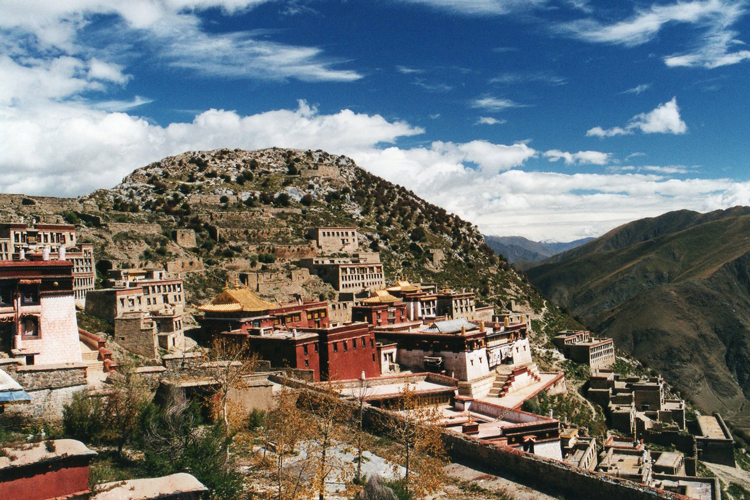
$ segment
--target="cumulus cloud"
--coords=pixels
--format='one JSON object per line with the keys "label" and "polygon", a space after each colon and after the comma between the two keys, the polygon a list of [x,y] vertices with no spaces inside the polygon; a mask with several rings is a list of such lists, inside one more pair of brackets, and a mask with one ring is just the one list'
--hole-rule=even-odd
{"label": "cumulus cloud", "polygon": [[604,165],[608,163],[611,155],[607,153],[595,151],[580,151],[576,153],[565,152],[558,150],[550,150],[544,153],[544,157],[548,158],[552,163],[562,159],[566,165],[579,164],[587,164]]}
{"label": "cumulus cloud", "polygon": [[656,4],[646,8],[640,8],[628,19],[611,23],[603,23],[591,17],[564,23],[557,26],[556,31],[590,42],[614,44],[632,47],[653,41],[666,25],[679,24],[688,24],[702,29],[702,34],[695,40],[691,42],[691,47],[682,54],[675,54],[665,57],[664,61],[667,66],[682,66],[712,68],[738,63],[750,58],[750,50],[732,50],[741,43],[735,38],[739,33],[731,28],[747,13],[746,2],[733,0],[693,0],[687,2],[681,1],[670,4]]}
{"label": "cumulus cloud", "polygon": [[597,126],[587,131],[587,136],[602,137],[611,137],[621,135],[629,135],[638,130],[646,134],[656,133],[683,134],[687,132],[687,126],[680,116],[676,98],[660,105],[652,111],[634,116],[625,127],[615,127],[607,129]]}

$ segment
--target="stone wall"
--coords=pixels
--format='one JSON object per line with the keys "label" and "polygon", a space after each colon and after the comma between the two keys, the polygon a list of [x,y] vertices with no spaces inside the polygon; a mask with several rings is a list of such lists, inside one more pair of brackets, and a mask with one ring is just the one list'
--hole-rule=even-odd
{"label": "stone wall", "polygon": [[176,274],[204,270],[203,260],[199,257],[193,257],[189,258],[180,258],[166,263],[166,271],[171,274]]}
{"label": "stone wall", "polygon": [[132,352],[148,358],[155,359],[158,355],[158,347],[157,336],[152,321],[144,322],[140,314],[136,314],[115,318],[115,331],[114,336],[117,343],[124,348]]}
{"label": "stone wall", "polygon": [[602,473],[592,472],[551,459],[547,459],[511,448],[500,448],[487,444],[483,444],[472,438],[452,433],[446,433],[443,437],[452,458],[482,465],[483,469],[502,475],[511,475],[528,485],[555,493],[561,493],[577,499],[640,500],[652,500],[656,498],[675,499],[687,499],[684,496],[656,489],[627,480],[608,476]]}
{"label": "stone wall", "polygon": [[10,419],[21,416],[25,418],[57,420],[61,418],[64,405],[68,404],[75,393],[86,389],[86,381],[87,367],[82,364],[63,365],[19,366],[14,373],[9,372],[31,397],[31,404],[15,405],[7,407],[5,413]]}
{"label": "stone wall", "polygon": [[196,239],[196,235],[194,229],[177,229],[175,235],[175,241],[179,246],[187,248],[193,248],[197,246]]}
{"label": "stone wall", "polygon": [[153,223],[145,223],[141,224],[135,223],[121,223],[109,222],[107,226],[109,233],[113,236],[118,233],[127,233],[148,234],[157,235],[162,233],[162,228],[159,224]]}

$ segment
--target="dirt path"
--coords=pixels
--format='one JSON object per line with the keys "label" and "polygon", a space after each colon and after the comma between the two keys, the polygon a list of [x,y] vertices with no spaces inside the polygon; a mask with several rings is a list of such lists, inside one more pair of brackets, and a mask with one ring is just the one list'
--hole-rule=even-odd
{"label": "dirt path", "polygon": [[701,462],[720,479],[727,484],[734,483],[749,491],[750,491],[750,473],[742,469],[734,467],[706,462]]}

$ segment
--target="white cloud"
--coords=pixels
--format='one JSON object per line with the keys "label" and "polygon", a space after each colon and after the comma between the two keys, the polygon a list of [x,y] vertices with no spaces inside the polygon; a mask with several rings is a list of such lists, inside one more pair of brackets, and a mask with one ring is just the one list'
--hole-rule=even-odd
{"label": "white cloud", "polygon": [[738,63],[750,58],[750,51],[742,50],[732,52],[732,48],[738,44],[737,31],[730,29],[747,13],[745,1],[727,0],[693,0],[688,2],[682,1],[666,5],[653,5],[648,8],[640,8],[628,19],[608,24],[589,18],[577,20],[559,25],[557,31],[591,42],[617,44],[632,47],[654,40],[664,27],[671,24],[688,24],[702,28],[703,32],[686,52],[665,57],[664,61],[667,66],[682,66],[711,68]]}
{"label": "white cloud", "polygon": [[341,61],[327,59],[320,48],[289,45],[254,38],[252,33],[238,32],[217,34],[203,30],[196,12],[212,8],[220,8],[229,13],[246,10],[271,0],[59,0],[52,2],[35,1],[25,2],[0,2],[0,45],[15,47],[20,52],[11,56],[28,56],[29,49],[42,53],[60,53],[81,59],[89,59],[89,78],[124,84],[129,77],[123,74],[123,67],[113,61],[87,57],[93,52],[106,52],[100,48],[81,45],[80,32],[88,27],[95,16],[114,16],[99,37],[107,43],[118,43],[125,47],[129,46],[136,40],[146,42],[154,53],[156,61],[210,76],[246,77],[276,80],[295,78],[307,81],[353,81],[363,77],[355,71],[335,68]]}
{"label": "white cloud", "polygon": [[400,0],[401,2],[424,5],[458,14],[471,15],[503,15],[531,9],[546,4],[548,0]]}
{"label": "white cloud", "polygon": [[400,65],[396,66],[397,71],[403,74],[419,74],[424,73],[424,70],[420,69],[412,68],[404,66]]}
{"label": "white cloud", "polygon": [[577,164],[587,164],[604,165],[608,163],[611,155],[607,153],[595,151],[580,151],[576,153],[565,152],[558,150],[549,150],[542,155],[547,158],[552,162],[555,162],[561,159],[568,165]]}
{"label": "white cloud", "polygon": [[650,83],[648,84],[643,84],[637,85],[637,86],[626,90],[621,93],[625,94],[634,94],[638,95],[646,91],[651,88],[652,85]]}
{"label": "white cloud", "polygon": [[527,73],[511,72],[507,72],[490,79],[490,83],[510,85],[532,82],[536,82],[545,83],[551,85],[563,85],[567,82],[565,78],[546,72],[533,72]]}
{"label": "white cloud", "polygon": [[479,118],[475,124],[491,125],[502,124],[506,123],[506,120],[502,119],[498,119],[491,117],[479,117]]}
{"label": "white cloud", "polygon": [[423,133],[420,129],[401,122],[389,122],[380,116],[359,114],[346,110],[330,115],[322,115],[302,101],[296,110],[279,110],[243,117],[233,111],[209,110],[197,115],[190,123],[173,123],[165,127],[153,124],[142,118],[90,108],[80,103],[62,103],[48,103],[41,107],[7,108],[0,113],[0,132],[5,144],[0,165],[0,191],[63,196],[84,194],[98,188],[111,187],[130,171],[167,156],[190,150],[225,147],[253,149],[274,146],[318,149],[322,148],[335,152],[352,154],[373,148],[377,143],[394,143],[398,138]]}
{"label": "white cloud", "polygon": [[611,137],[619,135],[629,135],[638,130],[645,134],[658,133],[683,134],[687,132],[687,126],[680,116],[675,97],[672,100],[660,105],[652,111],[634,116],[625,128],[617,127],[607,129],[597,126],[587,131],[587,136],[602,137]]}
{"label": "white cloud", "polygon": [[520,107],[524,107],[524,105],[515,102],[509,99],[493,97],[494,96],[486,96],[474,99],[471,103],[471,107],[495,112],[509,108]]}

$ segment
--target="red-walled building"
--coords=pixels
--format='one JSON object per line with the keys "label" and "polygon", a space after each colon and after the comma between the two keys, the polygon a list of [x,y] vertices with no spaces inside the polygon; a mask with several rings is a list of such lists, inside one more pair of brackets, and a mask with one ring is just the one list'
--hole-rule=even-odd
{"label": "red-walled building", "polygon": [[312,370],[314,381],[321,381],[320,370],[319,338],[317,334],[295,330],[281,330],[270,328],[263,328],[261,333],[261,329],[244,330],[238,330],[222,333],[222,336],[240,338],[249,345],[250,350],[259,355],[261,359],[270,361],[273,368],[281,368],[285,367],[308,370]]}
{"label": "red-walled building", "polygon": [[326,328],[329,324],[328,302],[320,301],[302,301],[285,304],[280,304],[264,301],[247,288],[240,287],[226,289],[208,304],[198,307],[203,314],[201,321],[202,333],[204,337],[209,338],[220,333],[240,329],[244,331],[256,328]]}
{"label": "red-walled building", "polygon": [[340,326],[316,329],[305,329],[306,332],[315,333],[319,336],[320,352],[320,380],[345,380],[359,378],[364,371],[366,378],[378,377],[380,373],[380,367],[374,333],[366,323],[354,323]]}
{"label": "red-walled building", "polygon": [[97,454],[77,440],[63,439],[23,445],[15,448],[4,448],[4,456],[0,457],[0,499],[42,500],[63,498],[68,499],[89,499],[89,461]]}
{"label": "red-walled building", "polygon": [[358,305],[352,307],[352,322],[366,322],[373,326],[378,326],[399,324],[408,321],[407,307],[404,302],[390,294],[385,290],[378,290],[370,297],[361,301]]}

